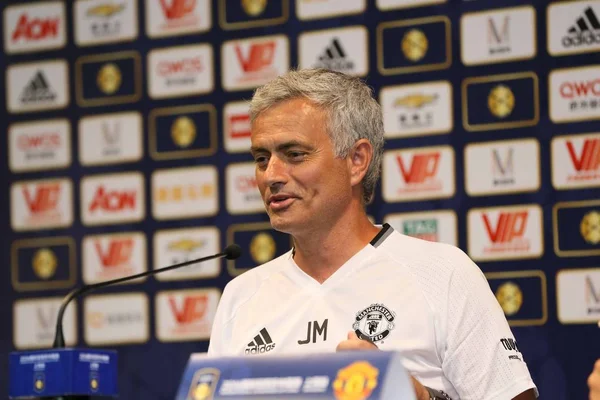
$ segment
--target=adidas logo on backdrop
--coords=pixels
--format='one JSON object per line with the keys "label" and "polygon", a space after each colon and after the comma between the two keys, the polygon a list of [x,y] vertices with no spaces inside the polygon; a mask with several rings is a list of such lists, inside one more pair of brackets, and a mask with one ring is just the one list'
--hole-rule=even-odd
{"label": "adidas logo on backdrop", "polygon": [[568,30],[567,36],[563,37],[562,43],[566,47],[579,46],[600,43],[600,22],[596,14],[592,8],[588,6],[583,13]]}
{"label": "adidas logo on backdrop", "polygon": [[245,354],[257,354],[269,352],[275,348],[275,344],[272,340],[266,328],[260,330],[259,334],[255,336],[251,342],[249,342],[245,350]]}
{"label": "adidas logo on backdrop", "polygon": [[338,38],[334,38],[329,46],[324,51],[322,55],[318,59],[315,68],[323,68],[341,72],[345,72],[354,69],[354,62],[348,59],[347,55]]}
{"label": "adidas logo on backdrop", "polygon": [[56,94],[50,90],[50,87],[44,74],[39,70],[35,75],[24,88],[21,97],[21,103],[33,103],[39,101],[52,101],[56,98]]}

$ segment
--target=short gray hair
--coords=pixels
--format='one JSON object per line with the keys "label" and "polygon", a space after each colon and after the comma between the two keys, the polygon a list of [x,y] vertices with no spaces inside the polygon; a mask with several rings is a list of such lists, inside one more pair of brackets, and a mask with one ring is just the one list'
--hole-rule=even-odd
{"label": "short gray hair", "polygon": [[264,111],[277,104],[290,99],[303,97],[325,110],[328,116],[327,130],[333,144],[336,157],[346,157],[354,144],[360,139],[367,139],[373,147],[373,157],[366,174],[362,181],[365,204],[370,202],[373,196],[377,182],[380,176],[384,142],[384,133],[381,107],[374,98],[372,89],[364,83],[361,79],[341,73],[324,69],[303,69],[289,71],[257,89],[254,94],[250,104],[250,117],[252,122]]}

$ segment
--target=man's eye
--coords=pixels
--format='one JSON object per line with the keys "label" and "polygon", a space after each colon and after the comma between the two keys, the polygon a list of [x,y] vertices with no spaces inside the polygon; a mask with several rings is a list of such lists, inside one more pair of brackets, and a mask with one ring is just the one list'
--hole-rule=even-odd
{"label": "man's eye", "polygon": [[254,159],[255,163],[260,164],[265,163],[267,160],[268,159],[264,156],[255,156]]}
{"label": "man's eye", "polygon": [[288,155],[289,158],[296,159],[303,157],[305,154],[306,153],[298,152],[289,152]]}

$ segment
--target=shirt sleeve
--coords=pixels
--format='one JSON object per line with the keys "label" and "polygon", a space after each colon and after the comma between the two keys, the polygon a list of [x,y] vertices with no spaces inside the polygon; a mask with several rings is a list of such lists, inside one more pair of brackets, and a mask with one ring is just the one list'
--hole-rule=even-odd
{"label": "shirt sleeve", "polygon": [[529,389],[534,388],[537,397],[537,389],[531,378],[529,371],[502,310],[481,270],[465,253],[463,261],[455,269],[450,280],[447,301],[445,347],[442,369],[459,394],[461,400],[504,400],[511,399]]}
{"label": "shirt sleeve", "polygon": [[229,304],[229,291],[227,286],[226,286],[220,299],[212,326],[210,340],[207,355],[217,357],[226,355],[226,352],[230,337],[230,333],[227,328],[229,324],[227,325]]}

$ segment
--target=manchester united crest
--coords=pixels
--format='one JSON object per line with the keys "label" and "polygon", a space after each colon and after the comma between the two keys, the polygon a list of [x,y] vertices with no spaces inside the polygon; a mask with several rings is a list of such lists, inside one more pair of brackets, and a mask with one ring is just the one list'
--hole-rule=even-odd
{"label": "manchester united crest", "polygon": [[355,321],[352,327],[353,329],[359,337],[364,336],[368,337],[373,343],[379,342],[383,343],[383,341],[390,333],[390,331],[394,329],[394,321],[396,314],[384,305],[375,303],[357,313]]}

